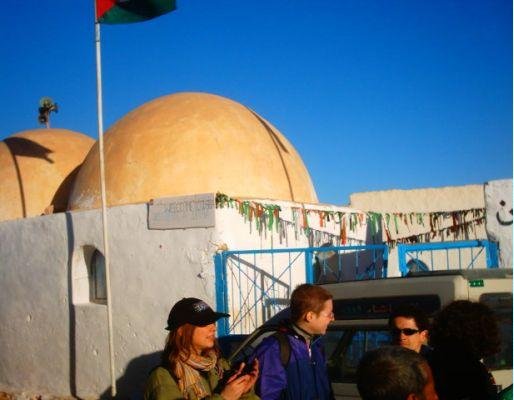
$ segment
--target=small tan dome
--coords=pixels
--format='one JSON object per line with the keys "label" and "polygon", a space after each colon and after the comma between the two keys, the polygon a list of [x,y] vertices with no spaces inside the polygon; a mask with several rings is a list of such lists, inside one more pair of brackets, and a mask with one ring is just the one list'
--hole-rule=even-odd
{"label": "small tan dome", "polygon": [[[178,93],[153,100],[128,113],[106,132],[104,139],[107,204],[112,205],[146,202],[153,198],[221,192],[231,196],[278,199],[302,202],[317,203],[317,197],[307,170],[295,149],[279,131],[253,111],[238,103],[219,96],[202,93]],[[70,199],[70,209],[88,209],[100,207],[98,142],[88,155],[78,174]]]}
{"label": "small tan dome", "polygon": [[46,212],[58,212],[66,210],[72,181],[80,165],[94,143],[93,139],[85,135],[65,129],[37,129],[20,132],[3,140],[0,145],[0,221],[26,217],[38,216]]}

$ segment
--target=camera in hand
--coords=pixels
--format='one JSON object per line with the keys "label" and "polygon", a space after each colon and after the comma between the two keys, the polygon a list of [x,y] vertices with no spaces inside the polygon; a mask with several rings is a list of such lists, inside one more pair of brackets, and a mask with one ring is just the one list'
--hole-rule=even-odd
{"label": "camera in hand", "polygon": [[[252,363],[246,363],[240,373],[239,376],[243,376],[244,375],[249,374],[253,371],[253,367]],[[229,370],[224,372],[224,379],[226,375],[228,380],[231,377],[235,374],[236,374],[239,369],[241,364],[238,365],[238,366],[234,368],[234,367]]]}
{"label": "camera in hand", "polygon": [[[237,367],[233,367],[230,369],[226,371],[224,371],[222,379],[219,382],[215,391],[219,393],[226,385],[229,380],[233,376],[237,373],[239,369],[241,364],[238,364]],[[253,371],[253,364],[251,363],[246,363],[243,368],[239,374],[239,376],[241,376],[249,374]]]}

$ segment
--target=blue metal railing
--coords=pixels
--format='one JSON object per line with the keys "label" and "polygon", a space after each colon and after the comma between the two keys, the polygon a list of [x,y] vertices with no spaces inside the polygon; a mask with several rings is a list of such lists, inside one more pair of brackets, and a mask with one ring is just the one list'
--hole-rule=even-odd
{"label": "blue metal railing", "polygon": [[[215,272],[216,303],[218,310],[231,314],[230,319],[221,319],[218,324],[218,335],[222,336],[231,333],[249,333],[282,309],[288,304],[290,294],[295,285],[305,282],[322,284],[353,280],[387,278],[389,247],[383,245],[363,245],[229,251],[218,252],[214,257]],[[498,247],[495,242],[484,240],[470,241],[444,242],[402,245],[398,245],[399,268],[402,276],[407,275],[413,267],[423,271],[469,269],[477,267],[498,268]]]}
{"label": "blue metal railing", "polygon": [[[484,240],[476,240],[472,241],[438,242],[432,243],[410,244],[404,244],[398,245],[399,268],[403,277],[410,272],[409,261],[417,265],[427,266],[429,270],[451,270],[472,269],[480,263],[482,267],[491,268],[498,268],[498,247],[496,242]],[[467,255],[462,252],[466,249],[470,249]]]}
{"label": "blue metal railing", "polygon": [[362,245],[254,250],[223,251],[214,255],[215,273],[216,303],[218,310],[231,314],[230,319],[221,319],[218,324],[218,335],[225,335],[229,333],[249,333],[267,319],[275,314],[287,304],[293,287],[300,283],[325,283],[353,279],[374,279],[387,277],[388,246],[382,244],[378,245]]}

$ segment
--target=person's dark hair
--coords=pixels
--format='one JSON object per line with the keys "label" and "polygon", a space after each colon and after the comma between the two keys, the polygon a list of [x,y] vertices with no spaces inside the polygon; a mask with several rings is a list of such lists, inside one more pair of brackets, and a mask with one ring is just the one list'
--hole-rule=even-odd
{"label": "person's dark hair", "polygon": [[454,301],[443,308],[435,317],[432,327],[430,338],[430,345],[434,347],[445,346],[457,346],[464,348],[478,358],[482,358],[499,352],[501,340],[498,323],[493,312],[487,305],[477,302],[473,302],[465,300]]}
{"label": "person's dark hair", "polygon": [[357,386],[360,394],[363,400],[406,400],[409,394],[414,394],[422,399],[424,387],[427,385],[428,377],[427,370],[424,368],[429,368],[425,359],[417,353],[411,350],[398,346],[386,346],[367,352],[360,362],[357,371]]}
{"label": "person's dark hair", "polygon": [[[161,364],[173,371],[175,370],[176,363],[181,355],[185,358],[181,361],[185,361],[191,355],[192,343],[192,339],[194,331],[197,327],[187,323],[177,328],[171,329],[166,339],[165,347],[161,355]],[[215,341],[214,349],[219,357],[220,354],[220,350],[216,339]]]}
{"label": "person's dark hair", "polygon": [[388,323],[390,328],[394,328],[394,319],[398,317],[413,318],[418,328],[421,331],[428,330],[430,326],[428,317],[424,311],[418,307],[407,303],[403,303],[403,304],[396,306],[392,311],[390,315]]}
{"label": "person's dark hair", "polygon": [[295,322],[299,321],[307,312],[312,311],[317,314],[322,311],[325,302],[333,298],[332,294],[320,286],[309,284],[301,284],[295,288],[291,296],[290,306],[291,314],[291,320]]}

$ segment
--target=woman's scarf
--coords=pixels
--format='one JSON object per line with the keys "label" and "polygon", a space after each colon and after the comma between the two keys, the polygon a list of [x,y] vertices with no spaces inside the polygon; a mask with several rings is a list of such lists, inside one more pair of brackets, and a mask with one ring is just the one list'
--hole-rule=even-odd
{"label": "woman's scarf", "polygon": [[212,350],[204,355],[191,354],[188,359],[182,354],[179,356],[175,366],[175,375],[178,379],[178,385],[180,390],[186,399],[193,398],[201,399],[211,394],[209,387],[206,387],[200,376],[200,371],[209,371],[214,368],[218,368],[218,374],[222,369],[217,365],[218,359],[215,351]]}

